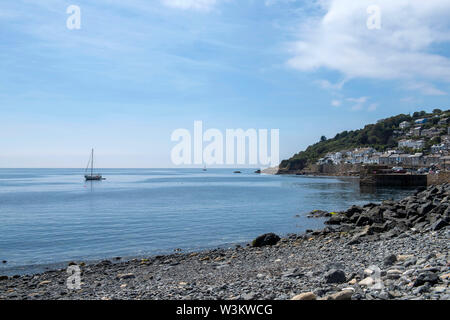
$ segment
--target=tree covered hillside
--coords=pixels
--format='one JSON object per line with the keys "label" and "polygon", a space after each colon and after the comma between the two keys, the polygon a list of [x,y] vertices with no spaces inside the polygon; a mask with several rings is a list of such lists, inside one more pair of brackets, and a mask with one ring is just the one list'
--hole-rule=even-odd
{"label": "tree covered hillside", "polygon": [[362,129],[338,133],[333,139],[327,139],[323,135],[320,141],[310,146],[304,151],[299,152],[289,159],[281,162],[279,167],[280,172],[296,170],[301,170],[310,164],[316,163],[318,159],[324,157],[327,153],[363,147],[372,147],[380,151],[396,147],[398,143],[398,139],[394,133],[399,127],[400,123],[405,121],[410,122],[423,118],[428,118],[429,122],[420,126],[424,128],[430,127],[436,124],[442,116],[450,116],[450,110],[442,111],[436,108],[431,114],[424,111],[416,112],[412,115],[408,115],[402,114],[378,121],[376,124],[371,124],[367,125]]}

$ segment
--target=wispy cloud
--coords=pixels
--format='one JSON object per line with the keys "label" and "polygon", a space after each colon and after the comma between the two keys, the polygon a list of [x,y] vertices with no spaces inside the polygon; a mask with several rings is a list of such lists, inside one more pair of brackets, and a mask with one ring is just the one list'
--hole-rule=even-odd
{"label": "wispy cloud", "polygon": [[346,83],[346,79],[343,80],[336,83],[333,83],[328,80],[324,79],[321,79],[314,82],[324,89],[337,90],[341,90],[345,83]]}
{"label": "wispy cloud", "polygon": [[378,105],[377,103],[373,103],[369,105],[368,110],[369,111],[375,111],[377,109]]}
{"label": "wispy cloud", "polygon": [[439,89],[435,88],[432,84],[423,82],[410,82],[405,85],[405,88],[409,90],[418,91],[426,95],[437,96],[442,96],[447,95],[447,93]]}
{"label": "wispy cloud", "polygon": [[[450,10],[450,2],[446,0],[420,1],[393,0],[380,0],[376,2],[381,10],[381,30],[369,30],[366,23],[368,16],[366,9],[374,2],[370,0],[324,0],[318,2],[321,6],[322,10],[321,14],[305,20],[298,31],[299,40],[292,44],[293,57],[287,62],[290,66],[301,71],[316,71],[323,68],[339,72],[349,79],[361,78],[383,80],[400,80],[405,82],[420,81],[422,84],[421,93],[430,95],[443,94],[441,90],[435,88],[429,84],[434,81],[447,85],[450,81],[450,59],[432,50],[434,45],[450,42],[450,22],[447,17]],[[409,89],[416,90],[410,85]]]}
{"label": "wispy cloud", "polygon": [[267,6],[271,6],[282,3],[291,3],[299,1],[297,0],[265,0],[265,5]]}
{"label": "wispy cloud", "polygon": [[169,7],[186,10],[192,9],[193,10],[208,11],[212,9],[216,4],[218,0],[161,0],[163,4]]}
{"label": "wispy cloud", "polygon": [[346,100],[349,102],[353,103],[352,110],[357,111],[363,109],[364,104],[367,102],[368,98],[369,97],[362,97],[358,98],[347,98]]}
{"label": "wispy cloud", "polygon": [[342,102],[339,100],[333,100],[332,99],[331,104],[333,107],[337,107],[341,106]]}

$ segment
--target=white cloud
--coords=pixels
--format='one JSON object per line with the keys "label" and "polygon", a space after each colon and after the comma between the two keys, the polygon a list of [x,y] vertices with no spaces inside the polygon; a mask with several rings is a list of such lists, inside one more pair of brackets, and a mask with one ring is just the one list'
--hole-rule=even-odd
{"label": "white cloud", "polygon": [[412,82],[410,83],[409,83],[404,87],[408,89],[408,90],[419,91],[424,94],[429,95],[438,96],[447,95],[447,93],[434,87],[434,86],[428,83],[420,82]]}
{"label": "white cloud", "polygon": [[450,0],[434,0],[430,1],[414,0],[379,0],[375,2],[381,8],[381,29],[369,30],[366,23],[369,16],[366,11],[369,6],[375,3],[371,0],[318,0],[324,15],[308,19],[302,23],[299,33],[299,41],[292,44],[293,57],[288,61],[289,65],[301,71],[314,71],[322,68],[340,72],[348,79],[356,78],[401,80],[407,82],[422,82],[421,92],[425,94],[439,94],[443,92],[426,83],[434,81],[450,82],[450,59],[433,51],[437,45],[450,41],[450,21],[447,16],[450,11]]}
{"label": "white cloud", "polygon": [[186,10],[190,9],[204,11],[208,11],[212,9],[216,4],[218,0],[161,0],[163,4],[169,7]]}
{"label": "white cloud", "polygon": [[375,111],[377,109],[378,105],[379,104],[373,103],[369,105],[368,110],[369,111]]}
{"label": "white cloud", "polygon": [[333,107],[337,107],[341,106],[342,102],[339,100],[333,100],[332,99],[331,104]]}
{"label": "white cloud", "polygon": [[354,102],[360,104],[366,103],[365,102],[369,99],[366,97],[361,97],[359,98],[347,98],[347,101]]}
{"label": "white cloud", "polygon": [[265,3],[266,6],[271,6],[281,3],[290,3],[298,1],[296,0],[266,0]]}
{"label": "white cloud", "polygon": [[314,81],[321,87],[325,89],[338,90],[342,89],[343,85],[345,84],[346,80],[341,81],[336,83],[332,83],[329,81],[325,79],[321,79],[321,80]]}
{"label": "white cloud", "polygon": [[367,102],[368,98],[369,97],[362,97],[358,98],[347,98],[346,100],[353,103],[352,110],[356,111],[364,109],[363,108],[365,103]]}

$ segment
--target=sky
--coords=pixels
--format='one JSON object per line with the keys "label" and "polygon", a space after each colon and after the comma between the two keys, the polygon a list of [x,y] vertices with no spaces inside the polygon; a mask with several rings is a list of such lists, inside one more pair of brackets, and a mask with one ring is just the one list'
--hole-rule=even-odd
{"label": "sky", "polygon": [[[180,127],[193,131],[194,121],[201,120],[205,129],[280,129],[280,158],[285,159],[319,140],[321,136],[331,137],[344,130],[353,130],[393,115],[437,108],[449,109],[450,77],[450,0],[358,0],[126,0],[69,0],[13,0],[0,3],[0,167],[85,167],[92,147],[96,149],[96,164],[101,167],[174,167],[169,154],[176,143],[171,140],[171,133]],[[80,29],[69,29],[66,22],[72,13],[66,11],[71,4],[80,7]]]}

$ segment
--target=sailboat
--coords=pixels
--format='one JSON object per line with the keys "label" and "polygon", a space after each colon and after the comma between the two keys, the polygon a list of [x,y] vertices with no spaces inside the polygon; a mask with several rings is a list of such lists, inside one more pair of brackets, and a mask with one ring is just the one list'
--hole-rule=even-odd
{"label": "sailboat", "polygon": [[[90,158],[87,166],[85,170],[85,180],[88,181],[96,181],[103,180],[106,178],[104,178],[99,174],[98,173],[96,174],[93,173],[94,163],[94,149],[92,149]],[[90,174],[88,174],[88,170],[90,164]]]}

